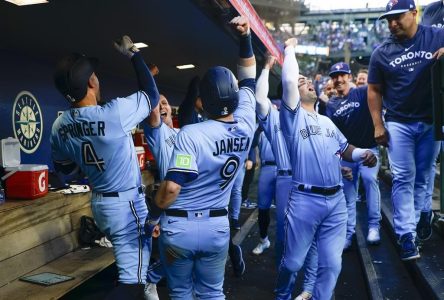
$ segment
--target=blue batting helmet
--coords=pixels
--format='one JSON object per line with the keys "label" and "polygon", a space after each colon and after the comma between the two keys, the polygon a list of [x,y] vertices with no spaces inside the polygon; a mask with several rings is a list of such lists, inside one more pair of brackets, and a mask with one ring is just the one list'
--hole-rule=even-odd
{"label": "blue batting helmet", "polygon": [[238,105],[238,92],[239,90],[236,78],[230,70],[224,67],[218,66],[217,67],[213,67],[208,70],[200,82],[200,95],[204,111],[208,113],[211,118],[216,118],[228,115],[234,112]]}

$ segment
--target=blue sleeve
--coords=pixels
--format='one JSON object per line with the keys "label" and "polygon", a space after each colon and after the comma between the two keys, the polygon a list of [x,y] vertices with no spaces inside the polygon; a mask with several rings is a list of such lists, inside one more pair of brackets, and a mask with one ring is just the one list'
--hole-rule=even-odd
{"label": "blue sleeve", "polygon": [[383,82],[383,75],[382,73],[383,71],[380,66],[379,55],[379,51],[377,51],[381,48],[377,48],[373,53],[370,60],[368,72],[368,83],[375,84],[382,84]]}
{"label": "blue sleeve", "polygon": [[153,77],[143,59],[139,51],[132,56],[134,57],[131,58],[138,82],[139,89],[147,94],[149,99],[151,108],[156,107],[159,101],[159,93],[155,82]]}
{"label": "blue sleeve", "polygon": [[197,178],[198,174],[194,173],[185,173],[177,171],[168,171],[168,172],[165,177],[164,180],[167,180],[172,181],[181,186],[182,186],[187,183],[192,181]]}
{"label": "blue sleeve", "polygon": [[195,103],[199,95],[199,86],[200,78],[196,75],[189,84],[186,96],[182,103],[180,104],[178,114],[179,127],[183,128],[183,126],[195,123],[197,120],[195,109]]}
{"label": "blue sleeve", "polygon": [[243,87],[247,87],[251,89],[253,92],[255,91],[256,81],[254,78],[248,78],[239,82],[239,88]]}
{"label": "blue sleeve", "polygon": [[254,162],[256,161],[256,153],[255,148],[258,147],[259,143],[259,138],[262,131],[261,127],[258,127],[254,134],[254,135],[248,156],[248,160],[250,160]]}

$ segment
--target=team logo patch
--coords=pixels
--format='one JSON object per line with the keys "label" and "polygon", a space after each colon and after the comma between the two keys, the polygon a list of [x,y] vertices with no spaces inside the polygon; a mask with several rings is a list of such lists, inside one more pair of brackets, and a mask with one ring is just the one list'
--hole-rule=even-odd
{"label": "team logo patch", "polygon": [[191,167],[191,155],[177,154],[176,156],[175,167],[182,168],[190,169]]}
{"label": "team logo patch", "polygon": [[386,5],[389,7],[390,11],[394,5],[398,4],[398,0],[392,0]]}
{"label": "team logo patch", "polygon": [[31,154],[35,152],[39,146],[42,139],[43,131],[43,121],[41,109],[35,97],[29,91],[22,91],[17,96],[14,103],[12,113],[13,113],[12,118],[14,134],[19,141],[21,149],[26,153]]}

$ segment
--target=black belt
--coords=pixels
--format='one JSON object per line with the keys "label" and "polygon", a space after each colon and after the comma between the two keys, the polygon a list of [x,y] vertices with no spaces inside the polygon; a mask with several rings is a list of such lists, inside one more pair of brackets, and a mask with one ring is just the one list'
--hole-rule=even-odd
{"label": "black belt", "polygon": [[341,188],[341,186],[339,185],[332,187],[327,188],[323,187],[311,186],[311,188],[305,189],[305,186],[301,184],[299,185],[298,186],[298,190],[301,191],[305,192],[309,192],[326,196],[333,195],[337,193]]}
{"label": "black belt", "polygon": [[292,174],[292,170],[278,170],[278,176],[291,176]]}
{"label": "black belt", "polygon": [[[102,193],[102,196],[105,197],[119,197],[119,192],[109,192],[105,193]],[[141,194],[143,193],[143,191],[142,187],[138,187],[138,193]]]}
{"label": "black belt", "polygon": [[[188,217],[188,211],[184,210],[174,209],[169,209],[164,211],[167,216],[184,217]],[[209,215],[211,217],[216,217],[225,216],[229,213],[228,212],[226,209],[216,209],[214,210],[210,210]],[[202,213],[197,211],[195,213],[197,218],[197,216]]]}
{"label": "black belt", "polygon": [[275,166],[276,164],[276,162],[274,161],[263,161],[261,164],[261,165],[266,166]]}

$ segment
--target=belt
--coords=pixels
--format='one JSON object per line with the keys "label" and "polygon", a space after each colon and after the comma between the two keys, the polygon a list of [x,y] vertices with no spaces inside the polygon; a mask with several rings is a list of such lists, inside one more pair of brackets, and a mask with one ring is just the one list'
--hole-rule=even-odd
{"label": "belt", "polygon": [[261,165],[266,166],[275,166],[276,164],[276,162],[274,161],[263,161],[261,164]]}
{"label": "belt", "polygon": [[[106,193],[101,193],[103,197],[119,197],[119,192],[108,192]],[[138,187],[138,193],[141,194],[143,193],[143,189],[140,185],[140,187]]]}
{"label": "belt", "polygon": [[[168,209],[166,210],[165,211],[165,215],[169,216],[182,217],[188,217],[188,215],[189,211],[176,209]],[[224,207],[224,209],[220,209],[210,210],[209,212],[209,216],[212,217],[216,217],[225,216],[229,213],[228,212]],[[197,216],[203,212],[196,211],[195,214],[196,217],[199,217]]]}
{"label": "belt", "polygon": [[341,188],[341,186],[339,185],[332,187],[324,188],[326,187],[308,186],[306,187],[305,185],[301,184],[297,186],[299,191],[309,192],[326,196],[333,195],[337,193]]}
{"label": "belt", "polygon": [[278,170],[278,176],[291,176],[292,174],[292,170]]}

